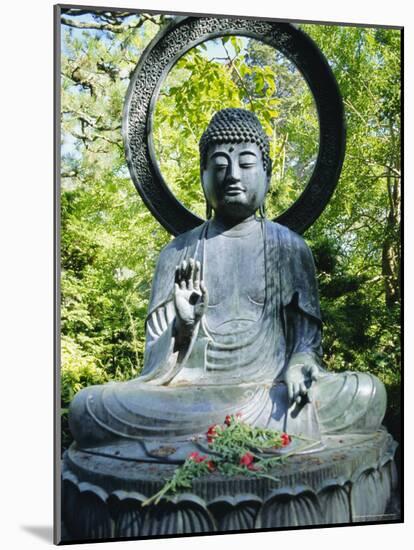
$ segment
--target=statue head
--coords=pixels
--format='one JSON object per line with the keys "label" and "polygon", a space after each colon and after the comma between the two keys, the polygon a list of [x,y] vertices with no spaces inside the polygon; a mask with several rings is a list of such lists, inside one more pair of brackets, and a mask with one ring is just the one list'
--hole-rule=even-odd
{"label": "statue head", "polygon": [[214,115],[200,141],[200,163],[202,184],[207,203],[216,213],[225,218],[236,220],[241,220],[250,216],[263,205],[269,186],[271,174],[271,162],[269,154],[269,141],[256,115],[248,110],[229,108],[218,112]]}

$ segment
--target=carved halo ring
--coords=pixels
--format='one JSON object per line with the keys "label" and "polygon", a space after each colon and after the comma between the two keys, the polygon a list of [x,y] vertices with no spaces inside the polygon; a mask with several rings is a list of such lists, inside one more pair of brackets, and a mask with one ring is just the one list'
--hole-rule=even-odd
{"label": "carved halo ring", "polygon": [[173,194],[164,180],[156,159],[152,138],[152,118],[159,91],[172,66],[189,50],[207,40],[227,35],[240,35],[258,40],[276,49],[292,61],[305,79],[314,97],[319,119],[319,150],[313,173],[299,198],[284,212],[274,220],[301,234],[320,216],[329,201],[339,179],[345,151],[345,129],[343,104],[337,83],[326,59],[313,41],[304,33],[292,24],[271,21],[232,17],[177,17],[153,39],[142,55],[132,76],[125,102],[123,120],[123,134],[128,166],[135,186],[148,208],[159,222],[173,235],[178,235],[201,224],[203,220],[186,208]]}

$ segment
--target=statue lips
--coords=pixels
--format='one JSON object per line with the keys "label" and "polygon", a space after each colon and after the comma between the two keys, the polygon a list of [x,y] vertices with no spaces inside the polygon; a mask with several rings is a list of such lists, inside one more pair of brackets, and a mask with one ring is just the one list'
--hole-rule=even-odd
{"label": "statue lips", "polygon": [[226,187],[224,191],[224,195],[228,195],[233,196],[238,195],[245,192],[247,190],[243,187],[239,186],[233,184]]}

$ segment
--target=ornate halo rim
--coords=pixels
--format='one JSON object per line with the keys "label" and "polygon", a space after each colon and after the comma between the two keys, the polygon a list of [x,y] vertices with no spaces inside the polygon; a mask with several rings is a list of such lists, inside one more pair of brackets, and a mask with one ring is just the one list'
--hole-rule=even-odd
{"label": "ornate halo rim", "polygon": [[343,103],[337,82],[325,57],[310,37],[292,24],[234,17],[176,17],[165,29],[158,33],[143,53],[133,73],[125,100],[122,129],[128,167],[135,186],[147,207],[164,228],[176,236],[205,222],[184,206],[173,194],[164,180],[156,160],[152,138],[152,118],[159,90],[173,65],[190,49],[209,39],[227,35],[243,35],[263,42],[285,55],[297,68],[308,84],[316,105],[319,121],[319,148],[314,170],[304,190],[295,202],[273,221],[284,225],[301,234],[313,224],[323,211],[334,191],[340,175],[345,152],[345,128]]}

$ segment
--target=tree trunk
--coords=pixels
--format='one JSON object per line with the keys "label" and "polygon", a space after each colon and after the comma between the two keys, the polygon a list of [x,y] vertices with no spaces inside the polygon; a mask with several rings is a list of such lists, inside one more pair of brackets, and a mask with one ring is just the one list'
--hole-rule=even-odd
{"label": "tree trunk", "polygon": [[386,305],[390,309],[400,302],[400,268],[401,262],[400,239],[400,227],[401,205],[400,184],[399,179],[392,175],[390,169],[387,176],[387,183],[389,202],[389,212],[387,218],[387,224],[385,230],[385,237],[382,248],[382,274],[384,278]]}

